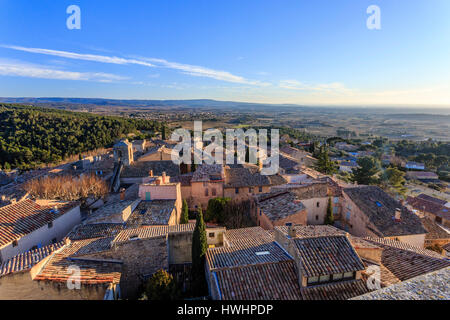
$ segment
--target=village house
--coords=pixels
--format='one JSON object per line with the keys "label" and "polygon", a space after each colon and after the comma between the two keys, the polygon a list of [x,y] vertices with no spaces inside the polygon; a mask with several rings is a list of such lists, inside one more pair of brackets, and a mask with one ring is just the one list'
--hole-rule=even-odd
{"label": "village house", "polygon": [[313,158],[311,153],[289,146],[284,146],[280,148],[280,154],[291,158],[297,161],[298,161],[301,166],[312,167],[316,164],[317,160],[318,159]]}
{"label": "village house", "polygon": [[162,146],[157,146],[150,149],[144,154],[138,158],[138,162],[159,161],[172,161],[172,149],[169,148],[164,145]]}
{"label": "village house", "polygon": [[0,263],[7,260],[16,255],[27,251],[31,249],[37,249],[61,241],[66,234],[76,225],[81,223],[80,207],[78,202],[68,202],[45,200],[40,200],[34,201],[26,198],[25,200],[0,208]]}
{"label": "village house", "polygon": [[424,163],[412,162],[406,162],[405,167],[406,169],[421,170],[425,170],[425,165]]}
{"label": "village house", "polygon": [[450,227],[450,208],[436,202],[436,200],[432,201],[429,201],[429,198],[425,198],[423,197],[408,197],[406,201],[408,207],[419,215],[427,217],[436,223],[441,224],[447,227]]}
{"label": "village house", "polygon": [[429,182],[439,182],[439,178],[437,174],[433,172],[419,171],[407,171],[405,177],[409,180],[417,180],[428,183]]}
{"label": "village house", "polygon": [[287,184],[273,187],[272,191],[289,191],[295,193],[298,200],[300,200],[306,209],[307,215],[307,225],[319,225],[324,224],[327,213],[328,201],[332,200],[332,211],[336,220],[340,217],[342,209],[342,191],[338,184],[330,178],[325,178],[323,179],[317,179],[312,182],[300,184]]}
{"label": "village house", "polygon": [[223,194],[224,197],[233,199],[238,201],[242,200],[246,200],[257,194],[266,193],[270,192],[270,191],[273,186],[285,184],[287,181],[280,175],[265,176],[260,173],[260,168],[253,166],[238,166],[234,167],[225,167],[225,179],[223,189],[224,189]]}
{"label": "village house", "polygon": [[279,191],[255,196],[256,204],[254,208],[253,216],[258,225],[267,230],[271,230],[276,226],[282,226],[288,223],[300,225],[306,225],[307,221],[307,213],[306,208],[301,201],[300,201],[295,193],[288,191]]}
{"label": "village house", "polygon": [[97,248],[101,245],[95,241],[82,241],[71,243],[69,239],[61,242],[20,254],[0,265],[0,300],[112,300],[120,298],[120,282],[122,267],[122,263],[118,261],[100,261],[72,258],[72,254],[80,250]]}
{"label": "village house", "polygon": [[[294,235],[294,229],[287,227],[275,227],[275,233],[270,233],[259,227],[233,230],[227,230],[224,235],[225,243],[224,247],[207,250],[206,258],[206,269],[208,286],[212,299],[219,300],[342,300],[364,294],[369,291],[365,284],[361,279],[361,273],[365,267],[345,235],[331,235],[327,234],[308,237]],[[298,226],[298,228],[316,228],[320,226]],[[314,259],[314,264],[309,263],[310,259]]]}
{"label": "village house", "polygon": [[420,247],[424,247],[426,231],[423,226],[419,217],[397,201],[391,197],[380,188],[375,186],[358,186],[360,187],[344,188],[343,193],[344,200],[343,207],[343,214],[337,225],[353,235],[360,237],[372,237],[394,239]]}
{"label": "village house", "polygon": [[189,197],[185,197],[189,207],[194,209],[201,208],[206,209],[209,200],[219,197],[223,197],[224,193],[223,188],[225,172],[223,166],[219,164],[207,165],[209,164],[203,164],[198,166],[196,170],[192,175],[190,182],[191,189]]}

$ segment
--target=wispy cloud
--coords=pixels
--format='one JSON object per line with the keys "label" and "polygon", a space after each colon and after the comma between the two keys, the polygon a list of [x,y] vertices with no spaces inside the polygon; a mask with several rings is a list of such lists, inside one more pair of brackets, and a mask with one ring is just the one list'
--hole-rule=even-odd
{"label": "wispy cloud", "polygon": [[304,91],[315,92],[326,92],[345,93],[349,94],[353,91],[348,88],[343,84],[339,82],[326,83],[320,84],[309,84],[295,80],[283,80],[279,82],[279,87],[284,89]]}
{"label": "wispy cloud", "polygon": [[39,66],[23,63],[0,61],[0,75],[7,76],[15,76],[24,77],[45,79],[90,81],[103,82],[109,82],[126,80],[127,78],[107,73],[89,73],[69,71],[53,69],[46,67]]}
{"label": "wispy cloud", "polygon": [[47,49],[37,48],[29,48],[20,46],[6,45],[0,45],[2,47],[25,52],[48,55],[66,58],[104,63],[123,65],[127,65],[131,64],[154,68],[156,67],[173,69],[192,76],[205,77],[227,82],[260,86],[268,86],[269,83],[251,80],[245,78],[226,71],[217,70],[205,67],[180,63],[176,62],[171,62],[164,59],[152,58],[124,58],[115,56],[111,56],[88,54],[83,54],[72,52]]}

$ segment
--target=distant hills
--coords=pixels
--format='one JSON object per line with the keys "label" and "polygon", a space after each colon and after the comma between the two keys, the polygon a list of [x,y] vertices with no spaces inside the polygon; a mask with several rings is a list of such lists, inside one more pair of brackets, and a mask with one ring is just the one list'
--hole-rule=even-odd
{"label": "distant hills", "polygon": [[352,111],[353,113],[357,108],[358,113],[389,114],[415,114],[419,115],[428,114],[441,114],[450,115],[450,108],[422,107],[413,107],[385,106],[381,107],[367,106],[310,106],[291,104],[272,104],[241,102],[227,101],[222,101],[207,99],[179,100],[140,100],[134,99],[130,100],[120,99],[92,98],[72,98],[44,97],[38,98],[32,97],[14,98],[0,97],[0,102],[7,103],[26,104],[31,105],[70,109],[79,109],[85,107],[91,107],[95,106],[147,108],[156,108],[167,107],[211,109],[216,109],[248,111],[256,111],[279,112],[281,108],[295,109],[299,111],[306,111],[313,112],[317,110],[332,112]]}

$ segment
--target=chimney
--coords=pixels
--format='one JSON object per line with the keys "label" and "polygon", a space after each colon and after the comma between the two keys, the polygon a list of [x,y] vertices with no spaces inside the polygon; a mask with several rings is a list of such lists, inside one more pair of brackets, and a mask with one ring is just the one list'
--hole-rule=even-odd
{"label": "chimney", "polygon": [[150,170],[149,172],[149,176],[152,177],[154,176],[153,171],[154,170]]}
{"label": "chimney", "polygon": [[396,222],[400,222],[401,220],[401,209],[399,208],[398,207],[395,211],[395,220]]}
{"label": "chimney", "polygon": [[155,180],[155,182],[157,186],[161,185],[161,181],[159,178]]}
{"label": "chimney", "polygon": [[162,183],[165,184],[166,184],[166,172],[163,172],[162,175]]}
{"label": "chimney", "polygon": [[123,189],[120,189],[120,200],[123,201],[125,200],[125,188],[121,188]]}
{"label": "chimney", "polygon": [[286,224],[288,227],[288,236],[291,238],[296,238],[296,232],[295,228],[292,223],[288,223]]}

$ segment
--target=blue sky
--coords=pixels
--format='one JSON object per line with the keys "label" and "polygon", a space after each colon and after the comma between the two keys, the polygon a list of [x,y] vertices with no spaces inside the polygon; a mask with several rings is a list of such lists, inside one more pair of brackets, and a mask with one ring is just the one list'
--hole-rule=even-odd
{"label": "blue sky", "polygon": [[[395,104],[450,105],[450,1],[446,0],[294,0],[244,0],[126,1],[0,0],[0,96],[15,97],[24,96],[91,97],[143,99],[191,99],[206,98],[226,100],[277,103],[322,104]],[[379,5],[381,12],[381,30],[370,30],[366,27],[367,9],[371,5]],[[81,8],[81,30],[68,30],[66,8],[73,4]]]}

